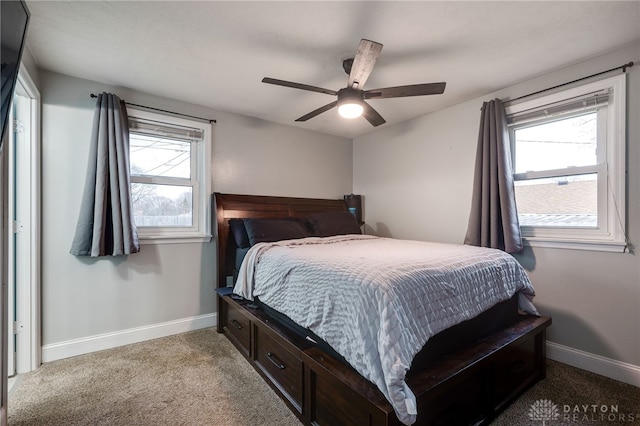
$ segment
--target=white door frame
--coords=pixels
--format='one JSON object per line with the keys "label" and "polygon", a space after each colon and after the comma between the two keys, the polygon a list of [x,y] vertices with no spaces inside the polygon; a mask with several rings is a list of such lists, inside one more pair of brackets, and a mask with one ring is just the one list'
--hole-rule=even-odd
{"label": "white door frame", "polygon": [[8,377],[13,377],[16,373],[16,366],[15,321],[16,301],[15,290],[15,266],[16,262],[15,255],[15,241],[13,213],[16,209],[15,204],[14,190],[15,184],[15,146],[17,143],[15,140],[16,133],[15,124],[15,111],[14,96],[9,112],[9,116],[7,120],[7,136],[4,149],[5,157],[4,161],[5,171],[3,185],[6,192],[4,208],[5,224],[7,232],[5,236],[6,238],[6,271],[5,269],[7,290],[6,314],[7,328],[6,350],[7,360],[6,359]]}
{"label": "white door frame", "polygon": [[8,239],[8,235],[6,227],[7,220],[6,211],[6,180],[7,148],[3,145],[0,151],[0,190],[0,276],[1,283],[0,298],[0,314],[1,335],[0,342],[1,361],[0,365],[1,379],[0,387],[1,391],[0,418],[0,426],[6,426],[8,422],[7,409],[8,391],[7,368],[7,347],[6,343],[8,339],[8,307],[7,298],[8,294],[7,287],[7,259],[6,252]]}
{"label": "white door frame", "polygon": [[[16,372],[20,374],[35,370],[41,363],[41,322],[40,318],[41,248],[41,171],[40,94],[35,84],[25,68],[21,65],[16,86],[16,92],[22,99],[12,106],[19,109],[19,115],[23,117],[20,143],[15,148],[16,158],[16,199],[8,205],[17,207],[21,214],[16,224],[9,227],[9,233],[16,236],[15,252],[13,256],[15,260],[16,296],[15,300],[16,320],[16,345],[17,349]],[[13,324],[9,322],[9,335],[11,336]],[[10,165],[9,182],[13,179]],[[17,232],[12,234],[12,227]],[[10,245],[9,252],[14,249]],[[9,199],[13,197],[10,192]]]}

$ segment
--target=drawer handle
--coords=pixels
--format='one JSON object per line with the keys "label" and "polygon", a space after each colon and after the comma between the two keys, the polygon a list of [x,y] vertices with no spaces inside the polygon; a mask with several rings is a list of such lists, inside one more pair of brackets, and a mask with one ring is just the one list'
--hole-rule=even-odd
{"label": "drawer handle", "polygon": [[524,369],[527,365],[527,364],[528,363],[523,360],[519,360],[513,364],[510,368],[509,372],[511,373],[509,374],[514,374],[518,373]]}
{"label": "drawer handle", "polygon": [[278,369],[283,370],[285,369],[285,365],[279,360],[277,356],[269,352],[267,352],[266,355],[267,357]]}
{"label": "drawer handle", "polygon": [[241,330],[243,328],[242,324],[240,324],[237,320],[233,319],[231,319],[230,322],[239,330]]}

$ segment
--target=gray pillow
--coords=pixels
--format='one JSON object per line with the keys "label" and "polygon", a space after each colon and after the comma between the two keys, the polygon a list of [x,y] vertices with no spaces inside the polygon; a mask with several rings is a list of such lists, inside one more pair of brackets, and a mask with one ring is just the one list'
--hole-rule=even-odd
{"label": "gray pillow", "polygon": [[230,231],[233,236],[235,241],[238,248],[246,248],[250,247],[250,243],[248,235],[244,224],[243,219],[239,219],[231,218],[229,222]]}
{"label": "gray pillow", "polygon": [[284,240],[304,238],[310,236],[310,234],[303,222],[295,218],[273,219],[254,219],[252,218],[243,220],[250,244],[252,246],[260,242],[271,242]]}
{"label": "gray pillow", "polygon": [[307,218],[307,220],[315,236],[321,237],[325,237],[337,235],[356,234],[361,234],[361,230],[354,215],[347,211],[336,211],[332,212],[328,212],[315,214]]}

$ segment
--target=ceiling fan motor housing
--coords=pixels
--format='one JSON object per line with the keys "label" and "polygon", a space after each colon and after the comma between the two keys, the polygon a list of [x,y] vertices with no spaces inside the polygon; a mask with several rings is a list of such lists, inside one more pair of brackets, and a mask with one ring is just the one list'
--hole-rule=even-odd
{"label": "ceiling fan motor housing", "polygon": [[364,91],[362,90],[354,89],[347,87],[339,90],[337,94],[338,100],[338,106],[347,103],[362,103],[364,99]]}

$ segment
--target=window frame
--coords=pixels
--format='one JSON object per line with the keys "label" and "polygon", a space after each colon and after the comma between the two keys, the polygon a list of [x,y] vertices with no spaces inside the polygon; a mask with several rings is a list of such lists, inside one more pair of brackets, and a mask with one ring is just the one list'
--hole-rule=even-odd
{"label": "window frame", "polygon": [[[626,156],[626,73],[617,76],[586,84],[506,107],[507,118],[525,111],[539,109],[590,93],[606,90],[610,91],[609,100],[605,108],[598,110],[598,126],[597,165],[541,172],[514,173],[514,181],[526,178],[542,177],[554,172],[563,176],[590,171],[598,173],[598,228],[522,226],[521,231],[525,244],[532,246],[620,252],[626,249]],[[509,125],[509,134],[512,152],[512,160],[515,161],[515,130],[520,127],[530,126],[534,122],[516,123]],[[558,116],[534,120],[537,124],[555,121]],[[558,115],[563,118],[579,115],[580,112]]]}
{"label": "window frame", "polygon": [[160,184],[179,186],[184,186],[192,188],[192,227],[137,227],[139,237],[141,244],[191,243],[210,242],[212,237],[210,221],[211,207],[210,186],[211,124],[199,121],[133,108],[127,108],[129,117],[151,120],[170,125],[184,126],[202,130],[203,136],[202,141],[191,141],[190,150],[191,174],[190,178],[165,177],[154,175],[131,175],[131,183]]}

